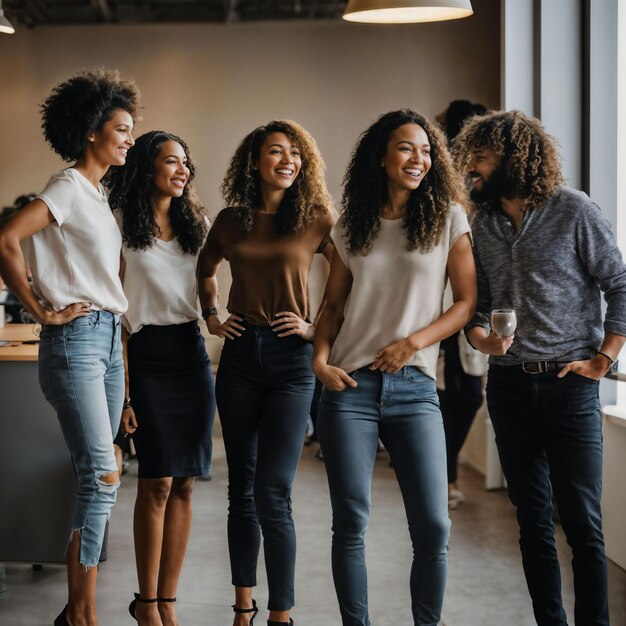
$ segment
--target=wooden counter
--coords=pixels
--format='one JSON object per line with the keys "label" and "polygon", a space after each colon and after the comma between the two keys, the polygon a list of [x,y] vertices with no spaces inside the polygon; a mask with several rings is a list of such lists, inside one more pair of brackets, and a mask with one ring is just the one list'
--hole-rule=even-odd
{"label": "wooden counter", "polygon": [[38,341],[38,337],[33,330],[41,328],[31,324],[7,324],[5,327],[0,329],[0,341],[7,341],[11,343],[0,345],[0,361],[37,361],[38,357],[38,343],[22,343],[29,342]]}
{"label": "wooden counter", "polygon": [[55,412],[45,399],[39,385],[38,372],[38,344],[23,344],[24,341],[38,341],[31,324],[9,324],[0,329],[0,340],[15,342],[19,345],[0,345],[0,512],[0,561],[15,561],[31,563],[62,563],[75,507],[76,482],[69,453],[64,442]]}

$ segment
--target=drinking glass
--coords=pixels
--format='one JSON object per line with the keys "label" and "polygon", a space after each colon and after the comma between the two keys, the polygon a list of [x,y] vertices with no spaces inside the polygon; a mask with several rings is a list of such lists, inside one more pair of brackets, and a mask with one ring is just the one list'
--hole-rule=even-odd
{"label": "drinking glass", "polygon": [[515,311],[512,309],[494,309],[491,313],[491,328],[499,337],[508,337],[514,334],[517,325],[517,321]]}

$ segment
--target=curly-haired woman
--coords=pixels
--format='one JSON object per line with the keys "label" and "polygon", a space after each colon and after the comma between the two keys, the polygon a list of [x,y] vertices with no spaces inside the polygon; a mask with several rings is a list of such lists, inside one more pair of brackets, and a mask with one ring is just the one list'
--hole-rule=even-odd
{"label": "curly-haired woman", "polygon": [[[288,614],[294,603],[295,534],[291,510],[290,492],[301,451],[315,381],[310,365],[315,327],[309,322],[308,275],[314,253],[330,254],[330,230],[335,219],[323,175],[324,165],[313,138],[295,122],[275,121],[254,130],[243,141],[233,157],[221,190],[229,207],[220,212],[211,229],[199,262],[200,296],[210,333],[226,338],[217,376],[216,390],[229,470],[229,501],[228,534],[232,579],[235,590],[235,626],[251,624],[258,608],[252,598],[262,529],[269,591],[269,624],[293,624]],[[218,289],[215,273],[224,258],[230,262],[232,277],[227,320],[220,321],[216,309]]]}
{"label": "curly-haired woman", "polygon": [[[460,204],[464,197],[463,183],[453,166],[442,134],[423,117],[408,109],[384,114],[362,134],[356,146],[344,180],[343,214],[331,233],[335,248],[326,294],[326,303],[316,335],[313,369],[325,386],[318,414],[319,436],[328,476],[333,512],[332,568],[343,624],[353,626],[369,626],[364,538],[369,518],[371,479],[379,437],[391,456],[404,501],[414,554],[410,580],[414,624],[433,626],[439,623],[445,583],[449,528],[444,430],[436,392],[435,373],[439,341],[460,329],[470,318],[476,302],[476,283],[467,218]],[[442,315],[443,291],[449,277],[453,293],[454,305]]]}
{"label": "curly-haired woman", "polygon": [[[13,293],[17,295],[33,317],[43,325],[39,351],[40,384],[47,399],[55,409],[72,458],[78,481],[78,500],[67,552],[69,603],[55,621],[55,625],[96,625],[95,593],[97,568],[107,521],[115,501],[119,480],[113,449],[113,435],[117,432],[124,396],[124,374],[119,319],[128,307],[119,276],[121,236],[100,181],[111,166],[125,165],[127,152],[134,142],[131,134],[139,95],[133,82],[122,80],[116,71],[82,72],[57,86],[42,105],[43,133],[55,152],[66,161],[74,161],[74,165],[53,175],[43,192],[19,213],[0,231],[0,271]],[[20,242],[32,235],[29,263],[33,278],[32,289],[28,282]]]}
{"label": "curly-haired woman", "polygon": [[196,174],[187,145],[178,137],[162,131],[152,131],[139,137],[128,155],[126,166],[114,171],[111,178],[110,204],[120,219],[122,231],[122,278],[129,305],[123,320],[123,341],[126,360],[126,393],[121,430],[132,435],[138,459],[138,485],[134,516],[134,537],[139,590],[129,608],[132,615],[144,626],[176,626],[174,603],[191,525],[194,476],[207,474],[211,458],[211,433],[215,403],[211,367],[198,323],[196,267],[198,256],[208,230],[207,218],[190,184]]}

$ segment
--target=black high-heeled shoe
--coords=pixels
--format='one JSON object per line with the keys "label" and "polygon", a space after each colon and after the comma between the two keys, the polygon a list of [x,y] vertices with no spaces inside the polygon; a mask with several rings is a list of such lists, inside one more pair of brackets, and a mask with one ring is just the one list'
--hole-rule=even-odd
{"label": "black high-heeled shoe", "polygon": [[253,613],[248,626],[253,626],[253,621],[257,614],[259,609],[258,609],[256,601],[252,598],[252,608],[242,609],[235,606],[237,605],[232,605],[233,611],[236,613]]}
{"label": "black high-heeled shoe", "polygon": [[134,598],[129,605],[128,609],[130,614],[132,618],[138,621],[135,613],[136,609],[137,602],[144,603],[156,603],[158,600],[158,598],[153,598],[147,599],[141,598],[138,593],[134,593]]}
{"label": "black high-heeled shoe", "polygon": [[54,621],[54,626],[69,626],[69,623],[67,619],[67,613],[68,605],[65,605],[64,609],[62,611],[56,618]]}
{"label": "black high-heeled shoe", "polygon": [[289,622],[281,622],[268,620],[267,622],[267,626],[294,626],[294,622],[292,618],[289,618]]}

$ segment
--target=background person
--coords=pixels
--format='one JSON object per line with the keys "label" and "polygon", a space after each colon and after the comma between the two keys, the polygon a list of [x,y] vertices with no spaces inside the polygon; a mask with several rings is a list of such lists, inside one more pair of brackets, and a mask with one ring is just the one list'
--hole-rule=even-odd
{"label": "background person", "polygon": [[[466,499],[458,484],[458,459],[459,453],[464,444],[476,414],[483,401],[483,377],[487,369],[487,360],[483,354],[470,347],[463,332],[458,332],[440,342],[444,360],[443,375],[443,389],[438,389],[446,439],[446,449],[448,480],[448,507],[455,510]],[[478,115],[483,115],[488,111],[484,105],[466,100],[453,100],[446,109],[435,117],[451,144],[467,120]]]}

